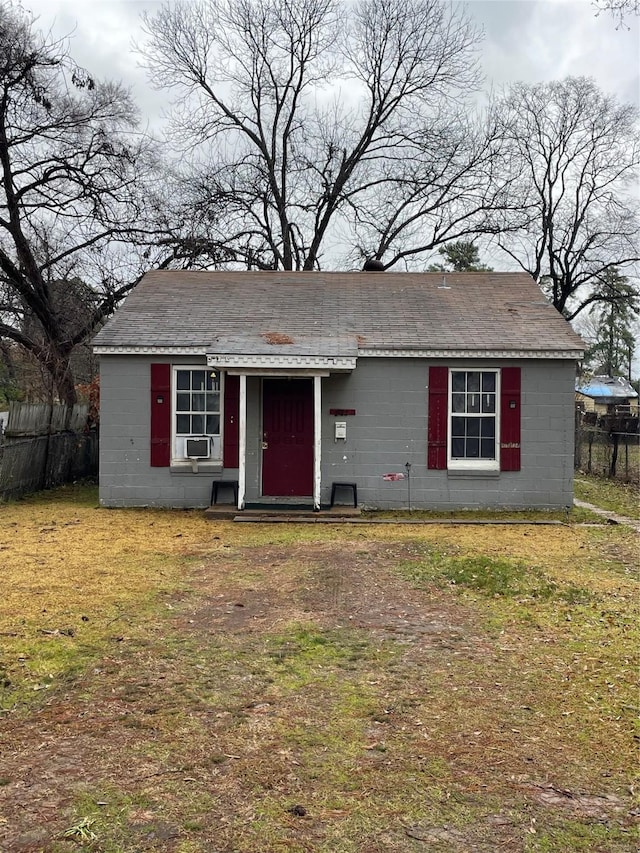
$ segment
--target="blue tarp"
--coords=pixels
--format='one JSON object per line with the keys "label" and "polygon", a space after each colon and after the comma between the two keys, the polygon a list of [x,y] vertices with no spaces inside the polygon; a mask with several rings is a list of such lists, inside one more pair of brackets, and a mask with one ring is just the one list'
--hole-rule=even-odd
{"label": "blue tarp", "polygon": [[638,395],[628,381],[621,377],[594,377],[584,384],[576,385],[576,390],[580,393],[593,398],[635,399]]}

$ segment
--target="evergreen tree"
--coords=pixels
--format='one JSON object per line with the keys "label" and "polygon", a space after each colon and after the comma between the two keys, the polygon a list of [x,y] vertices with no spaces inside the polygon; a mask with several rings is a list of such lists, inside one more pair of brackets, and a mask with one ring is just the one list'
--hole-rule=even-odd
{"label": "evergreen tree", "polygon": [[631,285],[627,277],[622,275],[616,267],[611,267],[603,274],[599,288],[606,300],[598,303],[591,313],[591,335],[587,329],[586,335],[591,338],[591,345],[585,355],[585,363],[592,373],[610,376],[626,376],[631,379],[631,366],[636,344],[636,337],[633,326],[640,314],[640,297],[636,288]]}
{"label": "evergreen tree", "polygon": [[428,272],[463,272],[492,271],[492,268],[485,265],[480,262],[479,250],[472,241],[462,240],[458,240],[439,247],[438,252],[444,259],[446,263],[440,263],[429,265]]}

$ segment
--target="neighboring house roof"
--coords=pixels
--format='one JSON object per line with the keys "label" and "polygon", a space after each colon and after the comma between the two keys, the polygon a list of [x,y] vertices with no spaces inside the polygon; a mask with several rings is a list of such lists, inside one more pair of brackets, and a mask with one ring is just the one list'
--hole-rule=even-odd
{"label": "neighboring house roof", "polygon": [[584,395],[602,402],[618,402],[624,399],[633,399],[639,396],[626,378],[620,377],[596,376],[584,382],[576,385],[576,391]]}
{"label": "neighboring house roof", "polygon": [[585,344],[556,309],[547,302],[531,276],[521,273],[419,273],[351,272],[344,273],[152,271],[145,276],[93,342],[97,353],[219,353],[265,355],[286,351],[288,355],[354,358],[358,355],[502,356],[580,358]]}

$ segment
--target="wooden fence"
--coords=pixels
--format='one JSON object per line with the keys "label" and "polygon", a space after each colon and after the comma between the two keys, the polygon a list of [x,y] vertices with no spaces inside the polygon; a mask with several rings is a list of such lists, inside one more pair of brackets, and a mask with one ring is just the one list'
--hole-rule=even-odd
{"label": "wooden fence", "polygon": [[83,430],[87,420],[88,406],[84,404],[77,404],[71,409],[65,405],[40,403],[34,404],[17,403],[13,402],[9,407],[8,420],[4,429],[5,435],[12,438],[28,436],[30,437],[61,432],[66,430],[75,431]]}
{"label": "wooden fence", "polygon": [[98,437],[96,431],[84,432],[87,416],[87,406],[76,406],[71,410],[62,405],[32,404],[18,404],[12,403],[4,433],[0,438],[0,498],[15,498],[25,494],[98,474]]}

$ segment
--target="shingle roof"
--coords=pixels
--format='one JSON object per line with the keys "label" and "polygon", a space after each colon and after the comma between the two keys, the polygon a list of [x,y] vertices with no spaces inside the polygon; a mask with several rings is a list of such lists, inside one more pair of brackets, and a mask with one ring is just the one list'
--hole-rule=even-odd
{"label": "shingle roof", "polygon": [[341,273],[154,271],[147,274],[93,341],[101,353],[113,349],[201,348],[203,352],[270,353],[281,347],[291,354],[342,355],[366,354],[371,350],[421,350],[455,352],[518,350],[529,354],[548,352],[574,353],[585,348],[582,341],[556,309],[547,302],[531,276],[521,273],[412,273],[355,272]]}

